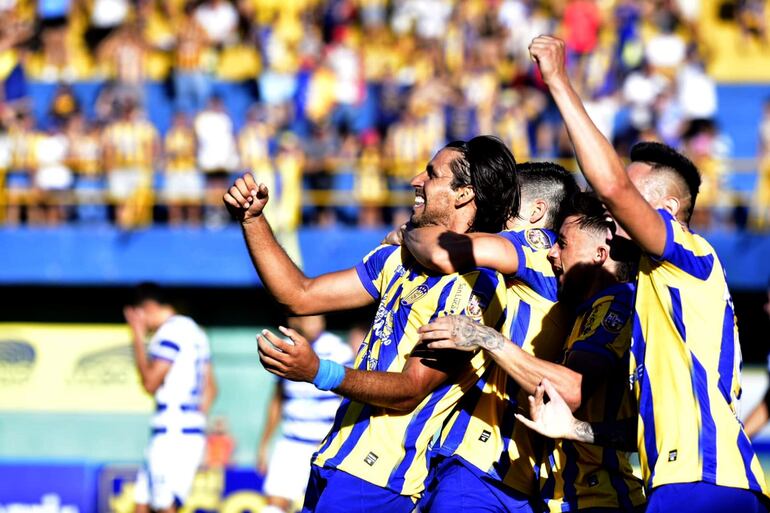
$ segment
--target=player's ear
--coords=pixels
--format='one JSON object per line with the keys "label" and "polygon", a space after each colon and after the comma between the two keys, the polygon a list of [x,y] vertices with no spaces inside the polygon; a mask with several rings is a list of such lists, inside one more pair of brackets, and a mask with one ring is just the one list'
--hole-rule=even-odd
{"label": "player's ear", "polygon": [[547,203],[542,199],[537,199],[532,202],[529,219],[530,224],[534,224],[541,220],[547,213]]}
{"label": "player's ear", "polygon": [[680,199],[672,195],[670,195],[663,198],[663,208],[673,215],[676,219],[681,208],[681,203]]}
{"label": "player's ear", "polygon": [[594,257],[594,262],[599,266],[603,265],[607,259],[609,255],[609,248],[605,245],[598,245]]}
{"label": "player's ear", "polygon": [[470,185],[458,187],[455,192],[456,193],[455,200],[455,207],[459,208],[474,200],[475,198],[475,192]]}

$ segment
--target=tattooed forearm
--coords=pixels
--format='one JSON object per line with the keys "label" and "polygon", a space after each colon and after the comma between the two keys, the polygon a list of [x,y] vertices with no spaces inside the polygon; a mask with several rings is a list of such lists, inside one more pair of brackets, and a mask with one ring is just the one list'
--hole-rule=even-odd
{"label": "tattooed forearm", "polygon": [[493,350],[502,348],[505,339],[501,334],[492,328],[477,323],[466,317],[458,316],[455,320],[452,331],[452,338],[457,348],[479,347],[486,350]]}
{"label": "tattooed forearm", "polygon": [[594,443],[594,434],[593,429],[590,423],[576,420],[573,428],[574,440],[585,443]]}

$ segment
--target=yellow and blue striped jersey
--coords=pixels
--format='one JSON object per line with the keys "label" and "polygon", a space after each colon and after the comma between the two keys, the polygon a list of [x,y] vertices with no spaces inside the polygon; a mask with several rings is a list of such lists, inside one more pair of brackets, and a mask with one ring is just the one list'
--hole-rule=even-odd
{"label": "yellow and blue striped jersey", "polygon": [[[366,290],[380,302],[373,324],[358,353],[355,364],[358,369],[374,371],[401,372],[418,341],[418,328],[440,316],[449,315],[466,315],[486,325],[501,329],[505,316],[505,284],[499,273],[486,269],[478,269],[464,274],[428,275],[405,249],[397,246],[381,246],[368,255],[356,268]],[[402,495],[418,497],[423,490],[428,473],[427,449],[429,444],[464,393],[476,382],[491,360],[481,350],[468,358],[467,366],[433,391],[412,412],[404,413],[344,399],[337,412],[332,428],[314,458],[314,465],[335,468]]]}
{"label": "yellow and blue striped jersey", "polygon": [[659,259],[644,254],[640,260],[629,376],[636,395],[639,409],[638,443],[644,480],[648,488],[673,483],[703,482],[767,493],[765,479],[758,459],[735,413],[741,392],[740,384],[741,354],[733,306],[722,266],[714,250],[706,240],[690,231],[665,210],[659,210],[666,226],[666,242],[663,254]]}
{"label": "yellow and blue striped jersey", "polygon": [[[447,457],[453,455],[461,458],[486,474],[510,487],[530,496],[536,496],[539,492],[537,474],[543,454],[542,439],[525,426],[515,422],[514,415],[521,405],[527,405],[527,395],[507,373],[493,364],[462,400],[442,430],[440,443],[434,450],[437,455]],[[572,319],[557,304],[558,281],[547,258],[548,251],[556,239],[554,232],[540,228],[520,231],[507,231],[500,234],[511,242],[518,253],[519,265],[517,273],[506,278],[508,313],[503,332],[510,340],[529,353],[546,360],[555,361],[561,357],[564,343]]]}
{"label": "yellow and blue striped jersey", "polygon": [[[573,351],[589,352],[595,358],[604,360],[608,365],[606,378],[589,397],[585,397],[575,415],[578,419],[589,422],[610,422],[637,417],[635,400],[626,380],[631,339],[634,296],[634,285],[627,283],[615,285],[604,290],[578,307],[576,320],[565,345],[565,363]],[[548,444],[552,450],[543,466],[541,474],[541,495],[551,512],[575,511],[588,508],[605,508],[627,511],[645,502],[642,481],[634,475],[627,453],[608,448],[565,440],[548,440]]]}

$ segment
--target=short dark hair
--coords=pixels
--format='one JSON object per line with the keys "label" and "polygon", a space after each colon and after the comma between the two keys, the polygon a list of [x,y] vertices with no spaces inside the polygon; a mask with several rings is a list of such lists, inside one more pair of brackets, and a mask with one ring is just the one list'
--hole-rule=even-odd
{"label": "short dark hair", "polygon": [[593,192],[577,192],[565,201],[561,212],[562,216],[559,222],[560,226],[567,217],[574,216],[578,218],[577,221],[578,227],[582,230],[588,230],[598,234],[604,234],[608,229],[613,235],[617,229],[614,221],[603,204]]}
{"label": "short dark hair", "polygon": [[690,159],[668,146],[658,142],[640,142],[631,147],[630,158],[632,162],[642,162],[651,165],[654,170],[665,170],[673,172],[685,183],[690,195],[690,204],[686,212],[686,221],[691,218],[701,183],[701,177],[697,168]]}
{"label": "short dark hair", "polygon": [[610,258],[616,262],[615,277],[622,282],[628,282],[634,279],[640,255],[638,247],[631,241],[623,237],[619,237],[615,235],[617,227],[614,220],[609,213],[604,205],[593,192],[578,192],[566,201],[563,211],[564,215],[563,219],[570,216],[577,216],[577,226],[582,230],[588,230],[599,236],[605,236],[608,230],[612,234],[612,238],[609,242]]}
{"label": "short dark hair", "polygon": [[156,283],[152,282],[143,282],[135,287],[131,304],[134,306],[138,306],[146,301],[154,301],[162,305],[170,305],[171,303],[168,293]]}
{"label": "short dark hair", "polygon": [[548,204],[548,209],[546,220],[547,228],[558,229],[557,221],[562,218],[561,211],[566,205],[566,201],[578,192],[579,188],[572,174],[561,165],[551,162],[527,162],[518,164],[517,169],[521,190],[521,196],[530,199],[544,199]]}
{"label": "short dark hair", "polygon": [[454,177],[451,185],[453,189],[464,186],[472,186],[475,195],[476,215],[470,231],[494,233],[503,230],[509,218],[520,209],[520,190],[515,159],[512,153],[498,137],[484,135],[475,137],[468,141],[453,141],[446,146],[461,154],[449,164]]}

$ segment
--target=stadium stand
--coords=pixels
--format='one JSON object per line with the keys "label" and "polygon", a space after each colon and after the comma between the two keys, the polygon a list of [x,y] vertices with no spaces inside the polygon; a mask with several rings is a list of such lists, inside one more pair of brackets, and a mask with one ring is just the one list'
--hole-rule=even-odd
{"label": "stadium stand", "polygon": [[[767,56],[767,9],[763,2],[551,1],[454,2],[445,0],[296,2],[242,1],[119,1],[117,11],[106,14],[105,2],[93,0],[37,10],[35,2],[11,2],[5,7],[0,74],[5,90],[0,133],[0,166],[4,170],[2,214],[6,223],[48,224],[106,222],[129,228],[154,223],[198,223],[201,216],[182,217],[169,210],[169,185],[184,188],[184,179],[168,179],[170,157],[159,144],[136,170],[121,165],[117,175],[135,174],[134,178],[115,178],[105,155],[97,156],[99,170],[85,178],[75,162],[77,140],[84,131],[106,140],[109,125],[130,105],[136,105],[136,118],[146,117],[161,139],[169,131],[175,112],[183,112],[198,129],[194,174],[205,173],[208,191],[223,187],[215,177],[249,168],[274,186],[275,197],[289,196],[273,207],[287,229],[295,228],[301,201],[301,224],[383,225],[403,218],[402,207],[411,201],[403,192],[416,168],[446,141],[479,132],[499,134],[512,146],[518,159],[564,158],[575,168],[557,116],[527,58],[526,43],[537,33],[561,33],[569,43],[571,66],[594,117],[621,150],[638,139],[656,138],[684,149],[708,171],[700,225],[722,227],[748,222],[744,211],[752,206],[752,221],[762,226],[763,195],[756,195],[758,170],[757,127],[765,94],[761,85],[735,85],[768,81],[767,67],[754,64]],[[238,144],[238,158],[211,164],[206,134],[217,129],[198,121],[210,97],[222,99],[232,138],[252,137],[253,144]],[[188,200],[198,208],[208,204],[202,220],[211,226],[222,225],[211,193]],[[37,155],[54,144],[64,155],[56,163]],[[260,120],[262,130],[242,132],[249,111]],[[266,156],[258,170],[248,147],[263,146]],[[118,132],[128,147],[136,143],[130,132]],[[125,191],[108,190],[127,180],[134,183]],[[293,145],[293,159],[280,151]],[[26,162],[14,158],[26,150]]]}

